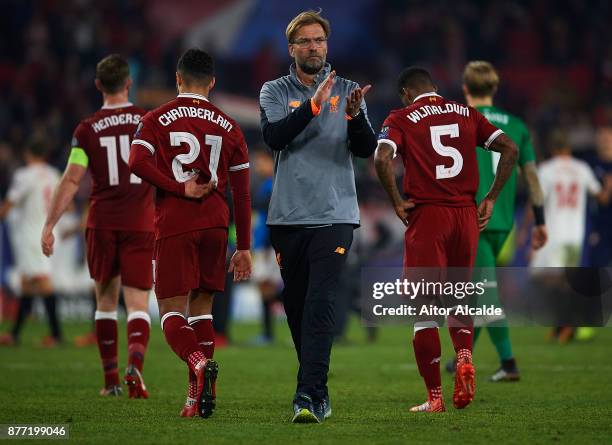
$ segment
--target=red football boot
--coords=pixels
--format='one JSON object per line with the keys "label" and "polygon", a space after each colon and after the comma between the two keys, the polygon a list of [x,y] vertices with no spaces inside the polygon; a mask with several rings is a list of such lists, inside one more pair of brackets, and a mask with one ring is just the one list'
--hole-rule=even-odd
{"label": "red football boot", "polygon": [[[213,359],[207,360],[202,353],[198,352],[201,358],[197,358],[191,370],[195,376],[196,382],[196,412],[200,417],[207,418],[212,415],[216,404],[216,382],[218,371],[218,365]],[[189,397],[181,412],[181,416],[190,417],[192,404]]]}
{"label": "red football boot", "polygon": [[124,378],[124,382],[128,387],[129,398],[133,398],[140,399],[138,398],[147,399],[148,397],[148,392],[141,373],[134,365],[130,365],[126,370],[126,373]]}
{"label": "red football boot", "polygon": [[194,373],[189,369],[189,378],[188,395],[185,403],[181,411],[180,416],[183,417],[195,417],[197,414],[197,379]]}
{"label": "red football boot", "polygon": [[471,361],[471,353],[469,358],[457,358],[457,367],[455,375],[455,383],[453,397],[453,403],[456,409],[462,409],[469,405],[473,401],[475,390],[475,369]]}
{"label": "red football boot", "polygon": [[85,347],[95,345],[97,344],[97,337],[94,331],[89,333],[75,337],[74,342],[75,346],[80,347]]}
{"label": "red football boot", "polygon": [[11,334],[0,334],[0,346],[14,346],[16,345],[16,341],[13,335]]}

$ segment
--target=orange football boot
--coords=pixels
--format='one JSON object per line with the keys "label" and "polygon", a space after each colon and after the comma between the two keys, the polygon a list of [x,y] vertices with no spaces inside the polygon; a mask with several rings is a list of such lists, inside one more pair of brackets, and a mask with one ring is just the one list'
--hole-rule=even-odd
{"label": "orange football boot", "polygon": [[462,409],[469,405],[473,401],[475,390],[475,369],[473,365],[470,361],[462,360],[458,360],[455,376],[455,383],[453,397],[453,403],[456,409]]}

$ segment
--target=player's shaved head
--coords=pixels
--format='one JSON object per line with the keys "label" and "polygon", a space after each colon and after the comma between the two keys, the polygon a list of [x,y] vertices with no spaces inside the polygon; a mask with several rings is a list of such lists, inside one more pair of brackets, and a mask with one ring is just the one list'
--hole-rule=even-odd
{"label": "player's shaved head", "polygon": [[437,89],[429,72],[425,68],[419,67],[407,67],[400,73],[397,84],[399,93],[403,103],[407,106],[419,95],[430,92],[436,92]]}
{"label": "player's shaved head", "polygon": [[425,68],[419,67],[408,67],[401,72],[398,81],[398,85],[399,95],[403,94],[404,89],[417,90],[430,90],[434,85],[433,80],[429,72]]}
{"label": "player's shaved head", "polygon": [[188,85],[205,87],[209,84],[214,76],[214,62],[212,57],[206,52],[197,48],[190,48],[180,58],[177,64],[177,71],[180,75],[183,81]]}
{"label": "player's shaved head", "polygon": [[463,82],[469,95],[480,98],[493,96],[497,90],[499,82],[499,77],[497,72],[491,63],[484,61],[472,61],[467,64],[464,70],[463,77]]}
{"label": "player's shaved head", "polygon": [[111,54],[102,59],[96,66],[96,78],[99,82],[102,91],[107,94],[114,94],[120,92],[126,85],[126,83],[130,75],[129,66],[127,60],[118,54]]}

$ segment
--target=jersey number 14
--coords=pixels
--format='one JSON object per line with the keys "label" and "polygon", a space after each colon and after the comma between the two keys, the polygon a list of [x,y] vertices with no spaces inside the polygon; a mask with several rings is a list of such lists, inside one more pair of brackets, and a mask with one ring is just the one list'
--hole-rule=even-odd
{"label": "jersey number 14", "polygon": [[[106,136],[99,138],[100,146],[105,147],[107,151],[107,155],[109,178],[109,185],[116,186],[119,184],[119,171],[117,151],[117,138],[114,136]],[[129,160],[130,142],[129,135],[118,135],[121,157],[126,166]],[[140,184],[143,180],[134,174],[130,174],[130,184]]]}

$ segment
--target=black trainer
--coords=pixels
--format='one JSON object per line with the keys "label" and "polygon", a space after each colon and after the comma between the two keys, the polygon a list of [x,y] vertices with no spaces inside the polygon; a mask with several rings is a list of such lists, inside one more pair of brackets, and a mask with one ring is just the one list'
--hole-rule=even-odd
{"label": "black trainer", "polygon": [[216,382],[219,369],[218,363],[211,359],[208,359],[204,369],[204,384],[202,392],[200,396],[198,407],[199,407],[199,413],[200,417],[207,418],[211,416],[216,405]]}
{"label": "black trainer", "polygon": [[293,400],[293,406],[294,414],[292,419],[292,423],[320,423],[320,419],[316,416],[312,398],[308,394],[302,393],[296,393],[296,394]]}
{"label": "black trainer", "polygon": [[319,420],[319,422],[323,422],[323,421],[331,416],[332,413],[331,402],[328,395],[326,397],[318,402],[314,403],[315,414]]}

